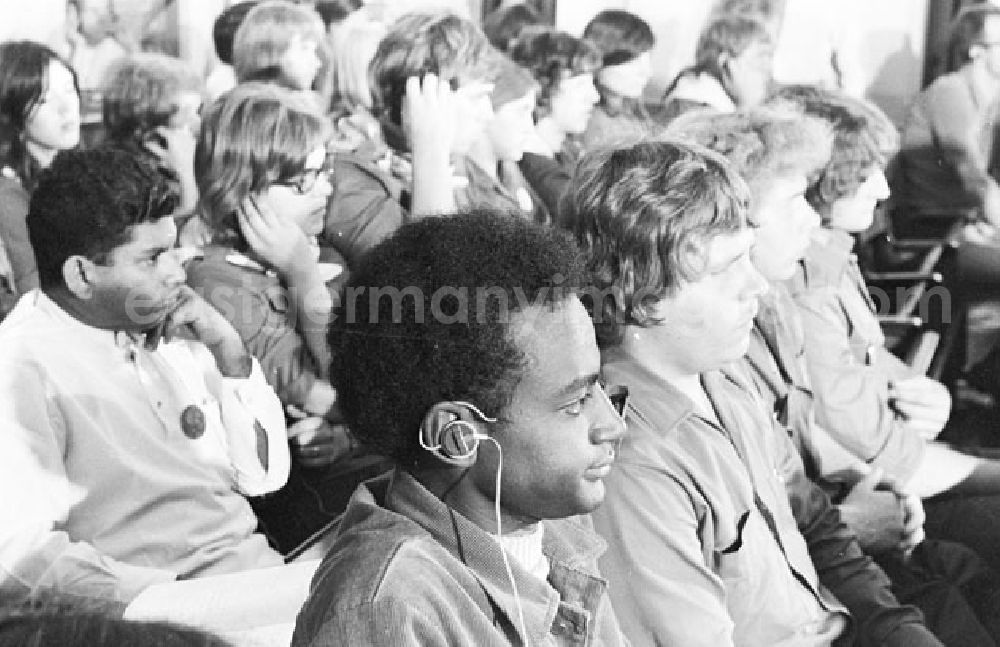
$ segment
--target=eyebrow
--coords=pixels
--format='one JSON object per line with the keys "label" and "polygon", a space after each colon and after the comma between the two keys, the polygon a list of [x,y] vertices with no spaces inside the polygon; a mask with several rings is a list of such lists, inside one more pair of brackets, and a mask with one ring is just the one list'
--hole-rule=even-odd
{"label": "eyebrow", "polygon": [[599,379],[598,373],[594,373],[589,375],[578,377],[557,392],[556,397],[559,398],[567,397],[577,391],[591,386],[596,383]]}

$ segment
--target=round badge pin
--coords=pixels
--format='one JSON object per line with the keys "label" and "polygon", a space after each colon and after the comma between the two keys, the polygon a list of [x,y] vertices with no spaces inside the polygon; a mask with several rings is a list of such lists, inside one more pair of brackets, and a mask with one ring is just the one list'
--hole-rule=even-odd
{"label": "round badge pin", "polygon": [[204,414],[197,405],[190,405],[183,410],[180,418],[181,428],[186,437],[193,439],[198,439],[204,434],[206,427],[206,422]]}

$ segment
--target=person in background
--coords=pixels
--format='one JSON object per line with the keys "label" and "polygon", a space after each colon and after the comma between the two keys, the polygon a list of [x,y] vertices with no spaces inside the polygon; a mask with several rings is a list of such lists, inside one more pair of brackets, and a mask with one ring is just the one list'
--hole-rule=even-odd
{"label": "person in background", "polygon": [[835,132],[833,155],[821,174],[811,183],[806,195],[824,223],[788,285],[805,329],[805,357],[816,398],[817,419],[837,441],[867,463],[882,469],[908,492],[922,497],[927,515],[925,526],[928,537],[959,542],[975,550],[994,570],[1000,570],[996,520],[1000,514],[1000,460],[968,454],[936,439],[951,415],[951,395],[944,384],[912,369],[887,349],[874,305],[852,252],[854,234],[870,228],[876,204],[890,196],[884,172],[885,163],[898,141],[898,134],[888,118],[872,105],[839,92],[792,88],[777,93],[777,99],[828,122]]}
{"label": "person in background", "polygon": [[194,211],[199,197],[194,175],[194,145],[200,129],[200,113],[203,95],[201,82],[187,64],[181,60],[164,54],[140,53],[124,57],[111,66],[102,86],[103,122],[108,143],[142,158],[162,172],[180,197],[177,216],[181,228]]}
{"label": "person in background", "polygon": [[315,9],[320,16],[326,28],[328,35],[333,35],[339,25],[346,19],[360,9],[364,7],[364,0],[320,0],[313,5]]}
{"label": "person in background", "polygon": [[517,165],[535,138],[533,115],[538,87],[531,74],[505,57],[499,57],[493,90],[490,96],[494,113],[482,138],[465,159],[464,175],[469,179],[469,187],[464,199],[467,204],[489,205],[498,209],[521,215],[540,224],[550,224],[551,217],[544,204],[521,173]]}
{"label": "person in background", "polygon": [[19,494],[0,498],[0,598],[11,603],[48,596],[104,600],[123,607],[148,586],[169,581],[281,565],[282,558],[256,530],[258,522],[245,497],[275,491],[288,479],[289,457],[282,406],[236,331],[218,311],[184,284],[189,251],[176,247],[175,196],[160,173],[124,151],[106,148],[61,153],[41,178],[31,202],[28,225],[38,264],[41,288],[25,294],[0,328],[0,488]]}
{"label": "person in background", "polygon": [[[358,487],[338,528],[336,540],[314,576],[307,601],[298,617],[292,644],[296,647],[411,645],[521,645],[568,644],[607,647],[625,645],[596,564],[604,546],[585,515],[600,505],[624,425],[598,380],[600,361],[592,326],[574,288],[585,280],[580,252],[566,234],[487,209],[413,222],[396,231],[364,257],[349,287],[348,316],[337,317],[331,335],[334,353],[333,373],[349,423],[363,442],[395,460],[392,472]],[[372,295],[403,292],[414,298],[388,299]],[[449,316],[429,316],[439,308]]]}
{"label": "person in background", "polygon": [[215,51],[219,62],[212,70],[205,82],[205,102],[210,103],[235,86],[237,82],[233,64],[233,43],[236,32],[249,11],[258,4],[256,0],[247,0],[232,5],[224,10],[216,19],[213,25],[212,35]]}
{"label": "person in background", "polygon": [[953,542],[924,541],[924,511],[919,497],[904,490],[903,485],[844,449],[815,419],[814,389],[808,376],[803,323],[785,284],[806,254],[821,218],[804,197],[811,178],[824,169],[830,158],[833,140],[831,128],[821,119],[792,110],[756,108],[733,113],[691,112],[674,121],[668,131],[723,154],[750,186],[751,194],[749,216],[756,225],[752,262],[769,284],[769,290],[761,296],[747,352],[741,362],[760,392],[767,410],[773,412],[782,426],[773,428],[779,433],[788,432],[801,457],[807,476],[829,494],[846,525],[857,535],[860,546],[889,574],[893,593],[903,602],[914,604],[924,612],[927,625],[941,641],[952,647],[992,645],[1000,624],[996,620],[1000,591],[995,574],[969,548]]}
{"label": "person in background", "polygon": [[269,0],[260,3],[248,12],[236,32],[233,43],[233,63],[238,83],[257,81],[272,82],[297,91],[311,91],[322,64],[318,51],[325,32],[318,14],[310,6],[301,6],[282,0]]}
{"label": "person in background", "polygon": [[627,11],[609,9],[598,13],[585,27],[582,37],[595,45],[602,55],[602,66],[595,75],[600,100],[592,114],[583,138],[585,149],[613,139],[636,138],[648,134],[651,117],[643,100],[643,91],[652,76],[652,64],[651,51],[655,45],[655,38],[649,25],[641,18]]}
{"label": "person in background", "polygon": [[576,233],[596,282],[588,298],[602,350],[602,377],[606,383],[630,386],[625,416],[628,430],[621,443],[618,462],[607,478],[607,501],[592,513],[596,527],[610,547],[601,562],[623,630],[634,645],[830,645],[834,644],[941,645],[923,624],[919,611],[896,602],[884,574],[865,556],[825,494],[806,477],[797,452],[744,373],[735,364],[747,349],[757,303],[767,284],[752,265],[753,223],[747,219],[748,188],[724,158],[699,146],[665,138],[585,156],[568,190],[559,219]]}
{"label": "person in background", "polygon": [[773,57],[773,38],[765,24],[756,19],[737,16],[724,16],[711,19],[702,32],[696,46],[694,65],[681,71],[664,93],[664,120],[669,120],[695,107],[710,107],[723,112],[732,111],[739,107],[753,107],[765,99],[772,79]]}
{"label": "person in background", "polygon": [[600,97],[594,84],[594,75],[601,67],[601,53],[587,41],[548,27],[529,27],[522,32],[510,51],[512,60],[532,73],[540,88],[535,109],[536,142],[523,157],[519,167],[551,214],[557,213],[559,199],[581,152],[581,146],[578,137],[586,131],[592,112]]}
{"label": "person in background", "polygon": [[369,157],[374,160],[382,157],[386,152],[381,136],[380,124],[373,114],[373,96],[368,72],[370,64],[381,41],[386,33],[386,27],[381,23],[372,20],[363,12],[355,12],[341,22],[328,36],[331,59],[330,73],[327,85],[328,94],[324,98],[334,130],[334,136],[329,146],[338,151],[359,153],[361,157]]}
{"label": "person in background", "polygon": [[28,211],[29,198],[35,187],[40,171],[49,166],[58,152],[75,148],[80,140],[80,94],[76,75],[71,67],[52,50],[43,45],[28,41],[16,41],[0,44],[0,235],[5,253],[0,260],[0,272],[7,280],[0,306],[4,315],[13,305],[12,295],[20,295],[39,286],[35,260],[25,221]]}
{"label": "person in background", "polygon": [[483,30],[491,44],[500,52],[508,53],[525,27],[534,26],[544,26],[545,23],[540,14],[529,5],[525,3],[518,3],[500,7],[493,11],[484,19]]}
{"label": "person in background", "polygon": [[939,77],[915,98],[904,125],[892,183],[894,203],[893,220],[899,233],[912,235],[934,234],[934,222],[949,223],[966,219],[974,223],[965,229],[963,242],[958,249],[959,267],[963,282],[989,284],[994,289],[1000,278],[1000,187],[996,179],[996,132],[1000,122],[1000,8],[985,2],[964,8],[953,24],[950,46],[962,56],[962,66],[956,71]]}
{"label": "person in background", "polygon": [[379,119],[383,140],[389,149],[389,156],[375,161],[361,154],[337,154],[332,179],[334,190],[328,209],[321,245],[332,247],[344,257],[349,268],[369,249],[408,220],[454,211],[460,197],[455,195],[468,187],[468,180],[454,175],[453,160],[467,154],[482,137],[493,114],[490,98],[496,54],[478,27],[468,20],[447,12],[404,14],[393,23],[379,45],[370,66],[375,116]]}

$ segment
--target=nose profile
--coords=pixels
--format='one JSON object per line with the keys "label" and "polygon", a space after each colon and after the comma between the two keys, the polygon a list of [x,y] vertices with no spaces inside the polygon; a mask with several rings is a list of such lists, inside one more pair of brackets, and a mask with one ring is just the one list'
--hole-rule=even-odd
{"label": "nose profile", "polygon": [[[600,409],[595,419],[592,434],[592,443],[599,444],[607,442],[612,443],[616,442],[622,438],[626,430],[624,419],[624,401],[622,401],[622,414],[612,401],[604,387],[599,384],[596,387],[600,393]],[[627,390],[623,386],[624,392],[624,397],[627,397]]]}

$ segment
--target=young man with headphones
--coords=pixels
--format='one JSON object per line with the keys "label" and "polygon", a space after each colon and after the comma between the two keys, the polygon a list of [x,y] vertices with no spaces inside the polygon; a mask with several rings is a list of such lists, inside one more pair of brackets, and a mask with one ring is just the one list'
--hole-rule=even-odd
{"label": "young man with headphones", "polygon": [[404,227],[369,253],[357,268],[331,335],[335,376],[344,412],[358,438],[375,450],[395,458],[398,466],[387,475],[361,485],[344,513],[334,544],[314,577],[309,598],[297,619],[294,646],[415,644],[452,645],[624,644],[595,561],[606,545],[591,529],[588,514],[604,501],[604,483],[624,429],[620,414],[598,381],[600,359],[591,322],[573,287],[583,286],[583,262],[571,238],[504,214],[481,211],[421,221]]}

